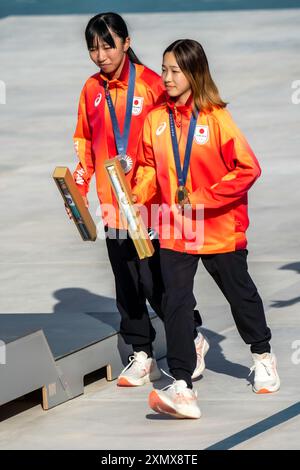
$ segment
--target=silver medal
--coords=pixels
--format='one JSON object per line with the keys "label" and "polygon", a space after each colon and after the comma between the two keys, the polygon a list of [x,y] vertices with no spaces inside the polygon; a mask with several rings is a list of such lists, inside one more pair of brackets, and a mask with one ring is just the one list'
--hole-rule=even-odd
{"label": "silver medal", "polygon": [[124,155],[118,155],[119,160],[121,164],[123,170],[125,174],[128,174],[131,170],[133,166],[133,161],[131,157],[127,155],[123,154]]}

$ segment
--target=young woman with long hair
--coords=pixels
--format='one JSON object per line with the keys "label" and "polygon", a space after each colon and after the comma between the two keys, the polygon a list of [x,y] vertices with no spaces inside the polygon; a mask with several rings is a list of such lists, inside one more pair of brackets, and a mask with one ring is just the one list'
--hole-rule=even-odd
{"label": "young woman with long hair", "polygon": [[[120,386],[136,386],[143,385],[160,377],[160,373],[153,355],[152,344],[155,338],[155,331],[151,323],[146,304],[146,298],[158,316],[162,318],[161,302],[163,287],[161,276],[159,254],[159,241],[154,239],[155,254],[151,258],[139,260],[133,243],[123,225],[119,213],[118,205],[111,188],[104,166],[104,161],[119,155],[127,180],[131,185],[138,143],[144,121],[148,113],[156,104],[165,101],[165,93],[160,76],[141,63],[132,49],[127,26],[122,17],[115,12],[99,13],[88,21],[85,32],[86,42],[90,58],[101,69],[86,81],[80,96],[77,127],[74,136],[75,147],[79,161],[73,176],[76,184],[88,206],[87,196],[91,179],[94,174],[105,228],[107,249],[115,280],[117,306],[121,316],[120,333],[126,343],[132,345],[134,354],[130,358],[129,363],[121,373],[116,384]],[[195,312],[195,326],[199,323],[197,312]]]}
{"label": "young woman with long hair", "polygon": [[73,176],[79,190],[88,206],[87,196],[92,175],[96,175],[96,184],[106,235],[106,245],[115,280],[117,306],[121,316],[120,332],[126,344],[132,344],[134,353],[130,360],[130,367],[118,378],[118,385],[133,386],[140,385],[159,378],[160,373],[153,356],[152,346],[155,336],[155,331],[151,323],[146,304],[147,298],[157,314],[161,316],[161,280],[158,251],[159,245],[158,240],[152,240],[157,250],[152,258],[139,261],[135,248],[123,225],[119,214],[118,205],[111,188],[104,166],[104,161],[119,155],[127,180],[131,182],[136,156],[137,145],[145,117],[152,108],[163,99],[164,90],[159,76],[140,62],[132,48],[127,26],[122,17],[115,12],[99,13],[88,21],[85,32],[85,38],[90,57],[100,70],[87,80],[80,95],[77,126],[74,136],[75,147],[79,161]]}
{"label": "young woman with long hair", "polygon": [[157,412],[170,414],[178,417],[197,418],[201,415],[192,383],[192,377],[196,362],[196,353],[193,340],[193,310],[196,303],[193,291],[193,284],[199,260],[214,279],[228,301],[239,333],[246,344],[250,344],[255,370],[253,391],[257,393],[276,392],[281,384],[276,369],[276,359],[270,348],[271,332],[267,325],[262,301],[248,272],[246,230],[249,224],[247,209],[247,193],[261,172],[257,159],[243,135],[234,122],[211,76],[206,55],[202,47],[196,40],[176,40],[163,53],[162,76],[168,95],[168,101],[150,112],[145,120],[142,139],[139,150],[133,201],[142,204],[150,201],[156,194],[160,194],[161,210],[159,225],[161,269],[165,288],[163,304],[167,342],[167,357],[169,369],[174,379],[173,384],[165,389],[152,391],[149,397],[150,406]]}

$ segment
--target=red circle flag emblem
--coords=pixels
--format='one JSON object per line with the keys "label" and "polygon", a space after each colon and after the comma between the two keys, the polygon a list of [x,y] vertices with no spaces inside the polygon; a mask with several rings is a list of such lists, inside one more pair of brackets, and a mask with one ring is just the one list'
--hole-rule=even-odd
{"label": "red circle flag emblem", "polygon": [[143,108],[143,104],[144,98],[142,97],[137,97],[135,96],[133,100],[132,113],[132,114],[136,116],[140,114],[141,114]]}
{"label": "red circle flag emblem", "polygon": [[197,125],[196,128],[194,136],[194,140],[195,140],[197,144],[201,144],[202,145],[208,142],[209,138],[209,127],[206,125]]}

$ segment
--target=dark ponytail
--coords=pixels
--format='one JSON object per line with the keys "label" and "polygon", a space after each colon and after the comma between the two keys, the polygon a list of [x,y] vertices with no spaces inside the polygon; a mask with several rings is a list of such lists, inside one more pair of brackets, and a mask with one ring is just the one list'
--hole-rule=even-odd
{"label": "dark ponytail", "polygon": [[[113,48],[116,48],[115,42],[109,30],[113,31],[118,37],[120,37],[124,42],[128,36],[129,36],[127,26],[124,20],[119,14],[111,12],[98,14],[90,19],[86,27],[85,34],[86,41],[88,49],[93,48],[95,38],[99,37]],[[126,51],[131,62],[138,64],[142,64],[138,58],[135,54],[131,47]]]}
{"label": "dark ponytail", "polygon": [[132,63],[138,64],[142,65],[142,64],[130,46],[127,52],[129,59]]}

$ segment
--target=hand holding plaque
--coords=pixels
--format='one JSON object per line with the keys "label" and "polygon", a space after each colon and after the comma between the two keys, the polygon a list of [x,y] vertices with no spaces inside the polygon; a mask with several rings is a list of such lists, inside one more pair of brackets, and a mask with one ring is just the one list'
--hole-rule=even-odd
{"label": "hand holding plaque", "polygon": [[87,199],[82,196],[79,191],[68,168],[66,167],[56,167],[53,177],[63,198],[69,217],[73,219],[76,226],[81,236],[84,241],[95,241],[97,237],[97,230],[92,218],[87,208]]}
{"label": "hand holding plaque", "polygon": [[118,157],[114,158],[115,159],[106,160],[104,164],[114,193],[119,205],[120,210],[126,221],[128,226],[128,231],[132,239],[140,259],[152,256],[154,252],[154,248],[142,219],[138,210],[133,203],[134,197],[131,192],[131,190],[127,181],[120,161]]}

